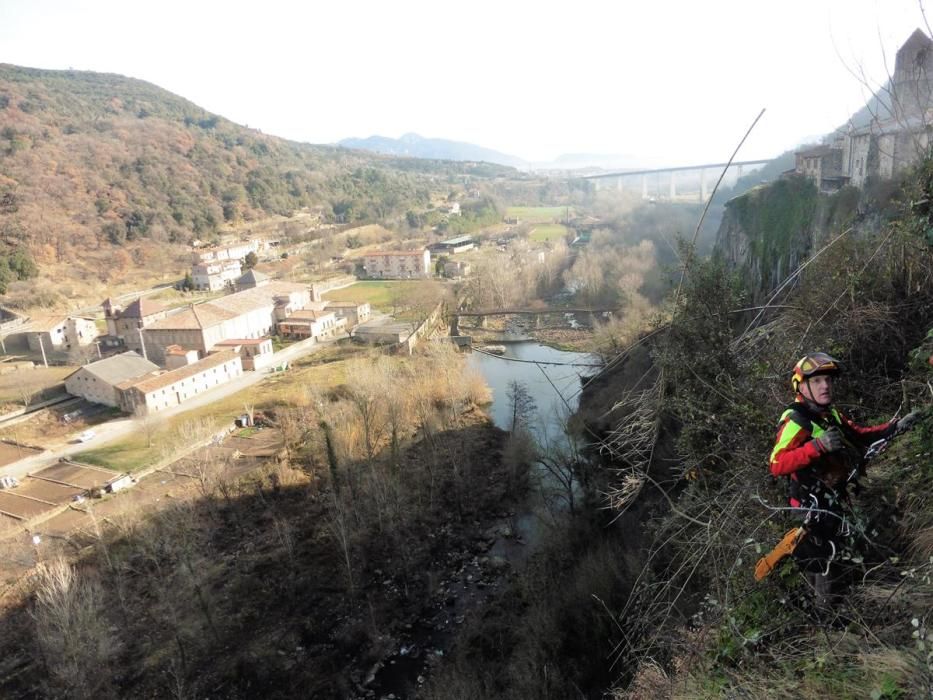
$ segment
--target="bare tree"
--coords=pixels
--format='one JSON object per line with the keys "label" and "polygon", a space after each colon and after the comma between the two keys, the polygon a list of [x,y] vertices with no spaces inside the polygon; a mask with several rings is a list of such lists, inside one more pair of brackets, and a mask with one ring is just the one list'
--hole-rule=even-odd
{"label": "bare tree", "polygon": [[51,681],[70,697],[81,698],[101,698],[111,694],[106,667],[117,652],[118,646],[104,614],[104,602],[102,590],[96,580],[78,574],[63,558],[38,564],[37,571],[36,603],[33,612],[38,643],[42,651]]}
{"label": "bare tree", "polygon": [[354,363],[349,372],[348,399],[355,409],[362,424],[367,459],[371,461],[377,452],[380,442],[384,436],[386,425],[385,412],[391,386],[387,385],[385,363],[389,361],[384,356],[379,356],[371,361],[365,360]]}
{"label": "bare tree", "polygon": [[150,413],[145,406],[137,406],[134,415],[136,423],[140,430],[146,438],[147,444],[147,448],[151,448],[156,435],[165,424],[165,420],[163,416],[154,413]]}
{"label": "bare tree", "polygon": [[355,592],[352,557],[352,543],[351,526],[349,514],[349,506],[342,498],[338,497],[336,490],[332,490],[330,507],[328,511],[328,530],[338,546],[343,557],[347,576],[348,589],[351,599]]}
{"label": "bare tree", "polygon": [[[44,385],[40,377],[33,375],[27,376],[23,376],[16,384],[18,393],[22,401],[24,408],[28,408],[37,395],[42,393]],[[25,374],[28,370],[21,370],[16,373],[18,377]]]}

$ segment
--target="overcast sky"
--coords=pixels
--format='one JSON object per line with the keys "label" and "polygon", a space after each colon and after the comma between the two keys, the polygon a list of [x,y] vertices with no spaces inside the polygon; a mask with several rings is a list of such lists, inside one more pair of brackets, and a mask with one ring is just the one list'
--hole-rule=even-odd
{"label": "overcast sky", "polygon": [[860,68],[875,82],[883,81],[896,51],[915,28],[926,28],[918,0],[674,0],[472,1],[359,0],[279,1],[0,0],[0,62],[33,67],[112,72],[146,80],[241,124],[295,140],[326,144],[351,136],[418,134],[475,143],[531,160],[547,160],[563,153],[629,153],[641,164],[675,165],[726,160],[761,108],[768,110],[739,157],[767,158],[842,123],[865,102],[867,91],[849,71]]}

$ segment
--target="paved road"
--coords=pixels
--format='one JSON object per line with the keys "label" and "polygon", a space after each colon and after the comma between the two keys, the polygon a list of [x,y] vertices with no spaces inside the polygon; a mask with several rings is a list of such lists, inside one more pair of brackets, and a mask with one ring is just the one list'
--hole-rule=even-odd
{"label": "paved road", "polygon": [[[23,459],[0,468],[0,474],[20,478],[64,457],[87,448],[100,446],[106,443],[121,439],[140,429],[138,421],[130,416],[112,420],[93,427],[96,437],[85,445],[77,442],[78,431],[64,440],[45,445],[46,451]],[[265,371],[255,372],[250,371],[227,383],[159,413],[159,417],[168,418],[215,402],[257,384],[269,376]],[[275,354],[276,364],[286,360],[290,362],[301,357],[312,354],[320,349],[335,344],[336,338],[316,343],[302,341],[291,345]]]}

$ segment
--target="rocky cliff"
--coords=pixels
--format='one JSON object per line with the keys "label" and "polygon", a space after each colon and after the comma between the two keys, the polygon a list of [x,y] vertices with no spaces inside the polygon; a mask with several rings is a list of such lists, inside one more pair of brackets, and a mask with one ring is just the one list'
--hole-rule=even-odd
{"label": "rocky cliff", "polygon": [[716,240],[716,249],[731,267],[738,271],[754,299],[760,300],[784,282],[827,237],[857,223],[861,229],[875,219],[863,216],[870,200],[877,199],[877,191],[866,194],[850,186],[830,195],[819,194],[811,181],[798,175],[754,188],[727,202]]}

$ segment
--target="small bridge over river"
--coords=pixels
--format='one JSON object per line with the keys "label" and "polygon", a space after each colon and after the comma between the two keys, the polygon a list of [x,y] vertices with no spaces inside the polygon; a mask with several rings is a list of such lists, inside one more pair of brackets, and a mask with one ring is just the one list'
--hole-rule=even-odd
{"label": "small bridge over river", "polygon": [[618,191],[640,191],[643,199],[656,198],[670,200],[681,200],[697,198],[701,203],[707,201],[709,194],[708,185],[716,181],[724,168],[728,168],[722,183],[732,185],[749,170],[759,169],[771,160],[746,160],[729,163],[712,163],[645,170],[626,171],[586,176],[582,179],[591,180],[597,190],[613,187]]}
{"label": "small bridge over river", "polygon": [[586,315],[592,317],[617,311],[617,307],[609,308],[544,307],[540,308],[522,307],[510,308],[473,309],[466,311],[452,311],[448,313],[451,327],[456,328],[461,317],[476,318],[479,326],[485,328],[487,318],[491,316],[498,316],[515,315],[532,317],[537,328],[543,315]]}
{"label": "small bridge over river", "polygon": [[475,317],[505,315],[520,315],[533,316],[551,314],[563,314],[567,313],[578,314],[591,314],[610,313],[616,311],[618,308],[579,308],[557,307],[533,308],[530,307],[526,308],[509,308],[481,309],[465,311],[456,311],[449,314],[464,317]]}

